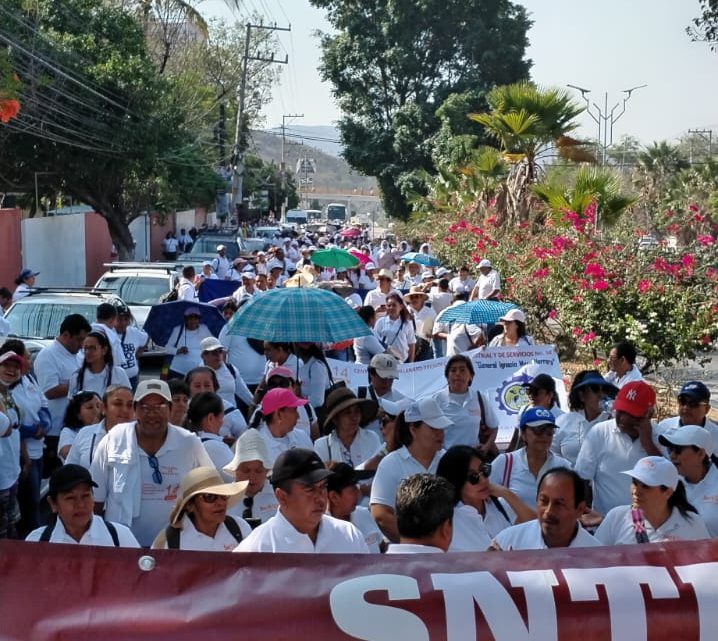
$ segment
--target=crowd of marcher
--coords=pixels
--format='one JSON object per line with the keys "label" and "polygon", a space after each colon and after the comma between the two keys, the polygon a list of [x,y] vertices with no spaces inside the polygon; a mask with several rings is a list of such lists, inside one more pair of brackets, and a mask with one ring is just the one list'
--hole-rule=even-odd
{"label": "crowd of marcher", "polygon": [[[216,337],[201,321],[199,309],[189,306],[166,342],[171,359],[166,381],[143,375],[139,356],[149,337],[133,324],[129,308],[99,304],[94,323],[74,314],[64,318],[56,339],[32,360],[22,341],[10,338],[0,346],[0,537],[52,542],[219,551],[405,553],[582,547],[702,539],[718,535],[718,425],[709,419],[710,391],[701,381],[685,381],[677,396],[677,415],[655,422],[656,393],[636,366],[637,352],[629,341],[618,341],[607,357],[607,374],[588,369],[574,376],[563,408],[553,376],[539,372],[524,385],[529,402],[517,414],[514,438],[503,452],[496,446],[497,423],[467,351],[484,346],[509,348],[533,344],[523,310],[512,308],[494,325],[442,321],[444,311],[472,300],[501,300],[501,280],[488,259],[481,260],[474,275],[467,265],[454,272],[440,266],[425,243],[407,262],[408,243],[352,243],[341,236],[277,238],[271,250],[228,263],[222,246],[198,276],[186,267],[176,289],[179,300],[197,301],[197,290],[205,279],[237,280],[237,290],[221,304],[227,319],[264,291],[300,284],[346,286],[345,299],[371,331],[343,346],[259,341],[223,330]],[[443,390],[413,399],[394,389],[403,363],[445,357]],[[323,245],[342,246],[365,256],[354,269],[318,267],[311,258]],[[368,365],[367,383],[354,389],[334,381],[326,355]],[[27,295],[35,273],[23,270],[16,295]],[[42,478],[48,478],[48,518],[41,502]]]}

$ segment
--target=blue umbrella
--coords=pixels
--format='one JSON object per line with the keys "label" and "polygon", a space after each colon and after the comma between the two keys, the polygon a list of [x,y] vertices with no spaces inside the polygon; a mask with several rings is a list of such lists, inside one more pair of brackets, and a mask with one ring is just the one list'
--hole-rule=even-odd
{"label": "blue umbrella", "polygon": [[214,336],[218,336],[226,322],[218,308],[212,305],[181,300],[165,303],[155,304],[150,310],[143,328],[154,342],[161,346],[165,346],[174,327],[184,322],[185,311],[190,308],[195,308],[199,311],[201,322],[207,326]]}
{"label": "blue umbrella", "polygon": [[275,288],[262,295],[256,296],[236,313],[230,323],[228,333],[273,342],[313,342],[334,343],[370,334],[370,329],[349,305],[338,295],[329,291],[312,287]]}
{"label": "blue umbrella", "polygon": [[457,305],[448,308],[442,312],[440,322],[471,324],[488,324],[495,323],[511,309],[519,307],[514,304],[480,299],[478,300]]}
{"label": "blue umbrella", "polygon": [[440,265],[440,261],[436,258],[420,252],[408,252],[410,253],[403,254],[400,261],[409,262],[416,262],[422,265],[432,267],[436,267]]}

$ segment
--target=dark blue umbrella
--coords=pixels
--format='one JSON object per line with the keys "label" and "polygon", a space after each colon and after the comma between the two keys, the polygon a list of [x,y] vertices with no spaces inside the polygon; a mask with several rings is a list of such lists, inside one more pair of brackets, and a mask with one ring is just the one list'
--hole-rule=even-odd
{"label": "dark blue umbrella", "polygon": [[511,309],[519,307],[514,304],[481,299],[472,302],[468,302],[450,307],[441,313],[440,322],[470,324],[488,324],[495,323]]}
{"label": "dark blue umbrella", "polygon": [[425,266],[436,267],[440,265],[440,261],[436,258],[420,252],[409,252],[401,256],[401,261],[408,262],[415,262]]}
{"label": "dark blue umbrella", "polygon": [[165,346],[174,327],[183,323],[185,318],[185,311],[190,308],[196,308],[200,314],[201,323],[206,325],[216,338],[226,322],[219,309],[212,305],[181,300],[177,301],[155,304],[150,310],[143,328],[154,342],[161,346]]}

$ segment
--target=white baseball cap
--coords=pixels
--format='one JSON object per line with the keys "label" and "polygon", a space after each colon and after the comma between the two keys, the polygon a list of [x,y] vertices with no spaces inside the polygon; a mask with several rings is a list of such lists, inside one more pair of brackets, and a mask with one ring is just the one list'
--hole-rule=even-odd
{"label": "white baseball cap", "polygon": [[172,402],[172,396],[168,384],[164,381],[157,379],[149,379],[140,382],[138,385],[134,395],[134,402],[138,402],[150,395],[155,394],[160,396],[170,403]]}
{"label": "white baseball cap", "polygon": [[421,279],[434,278],[434,277],[433,273],[429,270],[427,270],[421,273]]}
{"label": "white baseball cap", "polygon": [[492,265],[490,260],[486,259],[482,259],[479,263],[478,265],[479,269],[486,267],[491,267]]}
{"label": "white baseball cap", "polygon": [[679,477],[677,470],[674,464],[661,456],[650,456],[639,459],[632,469],[621,473],[630,476],[651,487],[665,486],[675,490],[678,483]]}
{"label": "white baseball cap", "polygon": [[517,308],[511,309],[498,320],[503,321],[518,321],[524,323],[526,322],[526,318],[524,312]]}
{"label": "white baseball cap", "polygon": [[375,270],[376,269],[376,265],[372,262],[368,262],[364,267],[365,271],[371,270]]}
{"label": "white baseball cap", "polygon": [[411,403],[405,410],[405,420],[408,422],[414,422],[421,421],[435,429],[445,429],[452,425],[452,421],[445,416],[441,408],[433,397],[425,397]]}
{"label": "white baseball cap", "polygon": [[200,345],[200,351],[201,353],[214,351],[226,349],[223,346],[216,337],[212,336],[205,338],[201,340]]}
{"label": "white baseball cap", "polygon": [[218,244],[216,248],[217,251],[226,250],[226,246],[223,244]]}
{"label": "white baseball cap", "polygon": [[685,446],[694,446],[703,449],[709,457],[713,452],[713,443],[711,433],[705,428],[695,425],[685,425],[672,429],[658,437],[659,443],[667,447],[672,445]]}
{"label": "white baseball cap", "polygon": [[399,379],[399,373],[398,369],[399,361],[392,354],[381,353],[373,356],[370,362],[369,367],[374,369],[381,378]]}
{"label": "white baseball cap", "polygon": [[450,272],[447,268],[443,267],[439,267],[436,272],[436,276],[437,278],[441,278],[446,275],[450,274]]}

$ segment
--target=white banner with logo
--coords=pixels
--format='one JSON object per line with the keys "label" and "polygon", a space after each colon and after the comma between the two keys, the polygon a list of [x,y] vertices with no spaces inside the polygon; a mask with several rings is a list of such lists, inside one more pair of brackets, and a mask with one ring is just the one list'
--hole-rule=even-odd
{"label": "white banner with logo", "polygon": [[[538,345],[534,346],[480,348],[465,353],[472,361],[476,373],[471,388],[480,390],[485,401],[488,416],[493,415],[499,427],[498,442],[507,442],[517,424],[517,413],[529,400],[522,386],[538,374],[545,373],[551,375],[555,380],[561,408],[568,411],[567,398],[557,353],[552,345]],[[447,357],[416,363],[403,364],[399,366],[400,376],[394,383],[394,388],[410,398],[415,399],[437,392],[447,385],[444,372]],[[356,391],[358,387],[368,385],[368,366],[350,362],[328,359],[335,380],[344,380],[351,389]]]}

